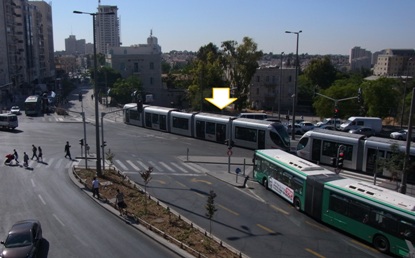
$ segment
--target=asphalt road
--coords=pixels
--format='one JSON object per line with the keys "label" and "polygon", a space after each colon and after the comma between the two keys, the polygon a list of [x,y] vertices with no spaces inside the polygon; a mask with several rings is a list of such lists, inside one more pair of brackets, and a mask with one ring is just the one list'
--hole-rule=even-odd
{"label": "asphalt road", "polygon": [[[205,207],[208,192],[213,189],[218,196],[215,200],[218,210],[213,219],[212,233],[237,249],[251,257],[383,257],[383,255],[364,244],[327,227],[294,210],[291,205],[256,183],[250,181],[248,189],[238,189],[207,174],[213,171],[223,172],[227,170],[227,165],[187,164],[177,157],[185,155],[204,156],[226,155],[226,146],[132,126],[125,125],[117,112],[104,117],[104,133],[107,146],[115,154],[114,164],[131,178],[141,185],[143,181],[137,172],[150,166],[154,167],[153,178],[148,187],[149,192],[208,231],[210,226]],[[4,235],[9,226],[17,219],[33,216],[41,218],[48,246],[49,257],[80,257],[96,255],[102,257],[174,257],[174,255],[114,218],[85,196],[70,183],[65,172],[71,165],[69,161],[64,159],[63,147],[67,139],[72,145],[72,156],[80,155],[79,139],[83,137],[83,128],[78,114],[72,112],[69,117],[62,118],[55,115],[32,118],[21,117],[19,130],[13,133],[0,133],[0,140],[12,148],[29,151],[31,144],[42,145],[46,165],[32,161],[33,171],[15,167],[6,168],[0,175],[3,196],[16,196],[20,198],[3,199],[0,204],[10,208],[0,211],[2,218],[6,218],[0,231],[0,235]],[[88,121],[87,132],[91,153],[95,151],[94,107],[87,94],[83,107]],[[238,148],[233,148],[233,156],[252,157],[252,151]],[[71,109],[81,111],[76,92],[70,105]]]}

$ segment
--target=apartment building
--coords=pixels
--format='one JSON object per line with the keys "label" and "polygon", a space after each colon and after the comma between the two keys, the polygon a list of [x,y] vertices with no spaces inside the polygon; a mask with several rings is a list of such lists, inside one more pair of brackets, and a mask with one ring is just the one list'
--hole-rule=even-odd
{"label": "apartment building", "polygon": [[379,55],[378,53],[377,61],[375,65],[373,74],[376,76],[409,76],[413,77],[415,74],[415,49],[384,49]]}
{"label": "apartment building", "polygon": [[372,54],[371,52],[366,50],[359,47],[355,47],[351,49],[349,58],[350,68],[351,71],[357,71],[363,69],[371,69],[372,63]]}
{"label": "apartment building", "polygon": [[126,78],[130,76],[137,76],[140,80],[146,94],[152,94],[154,100],[153,105],[164,105],[167,101],[167,93],[162,84],[161,73],[161,59],[162,55],[161,48],[158,44],[158,39],[151,34],[147,39],[147,44],[140,44],[127,47],[109,47],[108,52],[106,55],[106,64],[110,67],[120,72],[123,78]]}
{"label": "apartment building", "polygon": [[[295,76],[296,70],[294,66],[289,68],[283,67],[281,70],[279,66],[265,66],[257,68],[256,72],[251,82],[249,101],[252,108],[257,109],[265,109],[278,111],[278,103],[280,100],[280,113],[286,113],[292,109],[295,83]],[[278,95],[280,91],[282,95]]]}
{"label": "apartment building", "polygon": [[65,50],[66,54],[73,55],[84,55],[85,53],[85,47],[86,43],[85,39],[81,39],[77,40],[75,35],[70,35],[69,37],[65,39]]}
{"label": "apartment building", "polygon": [[[108,49],[112,47],[118,47],[121,45],[120,40],[120,34],[119,19],[117,15],[118,8],[117,6],[103,5],[98,5],[98,15],[95,15],[95,19],[96,43],[97,53],[101,53],[106,54]],[[114,14],[108,14],[112,12]]]}

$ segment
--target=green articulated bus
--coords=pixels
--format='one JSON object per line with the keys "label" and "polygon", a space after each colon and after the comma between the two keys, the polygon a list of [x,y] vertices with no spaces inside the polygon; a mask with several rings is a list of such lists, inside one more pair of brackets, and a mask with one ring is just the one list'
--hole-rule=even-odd
{"label": "green articulated bus", "polygon": [[415,239],[415,198],[384,188],[361,181],[342,177],[328,170],[306,160],[277,149],[267,149],[265,150],[256,150],[254,158],[254,178],[268,189],[272,190],[294,205],[296,209],[304,212],[308,215],[327,224],[350,234],[371,244],[378,250],[385,253],[391,253],[406,258],[410,251],[409,245],[414,247]]}

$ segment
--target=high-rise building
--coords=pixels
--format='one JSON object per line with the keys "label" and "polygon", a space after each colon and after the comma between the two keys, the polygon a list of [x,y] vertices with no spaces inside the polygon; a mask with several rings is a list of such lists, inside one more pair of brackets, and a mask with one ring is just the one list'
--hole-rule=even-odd
{"label": "high-rise building", "polygon": [[366,50],[359,47],[355,47],[351,49],[349,58],[350,68],[351,71],[359,70],[363,68],[364,69],[371,69],[372,63],[372,54],[371,52]]}
{"label": "high-rise building", "polygon": [[[95,21],[96,43],[97,53],[101,53],[106,54],[109,47],[118,47],[121,45],[120,40],[120,36],[119,19],[117,15],[118,10],[117,6],[99,5],[98,8],[98,15],[95,15]],[[107,14],[112,13],[114,14]]]}
{"label": "high-rise building", "polygon": [[77,55],[81,54],[81,55],[85,54],[85,39],[81,39],[77,40],[75,35],[70,35],[68,39],[67,37],[65,40],[65,50],[66,54],[73,55]]}

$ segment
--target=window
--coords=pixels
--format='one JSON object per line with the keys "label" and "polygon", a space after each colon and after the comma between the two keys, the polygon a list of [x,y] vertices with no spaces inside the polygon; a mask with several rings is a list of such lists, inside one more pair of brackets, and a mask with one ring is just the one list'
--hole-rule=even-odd
{"label": "window", "polygon": [[154,62],[150,62],[150,65],[149,66],[150,70],[154,70]]}
{"label": "window", "polygon": [[132,65],[134,66],[133,69],[134,73],[138,73],[139,71],[139,67],[137,62],[136,62]]}
{"label": "window", "polygon": [[172,125],[175,129],[176,128],[187,130],[189,129],[189,125],[188,122],[189,120],[185,118],[173,117],[173,121]]}
{"label": "window", "polygon": [[256,91],[257,95],[259,95],[259,88],[257,88]]}
{"label": "window", "polygon": [[257,130],[255,129],[246,128],[240,127],[236,126],[238,127],[235,127],[235,138],[238,139],[246,141],[255,142],[257,141]]}
{"label": "window", "polygon": [[159,115],[157,114],[152,114],[152,123],[155,124],[159,124]]}
{"label": "window", "polygon": [[150,85],[153,85],[153,77],[150,77]]}
{"label": "window", "polygon": [[209,134],[215,135],[215,124],[216,123],[208,122],[206,124],[206,133]]}

